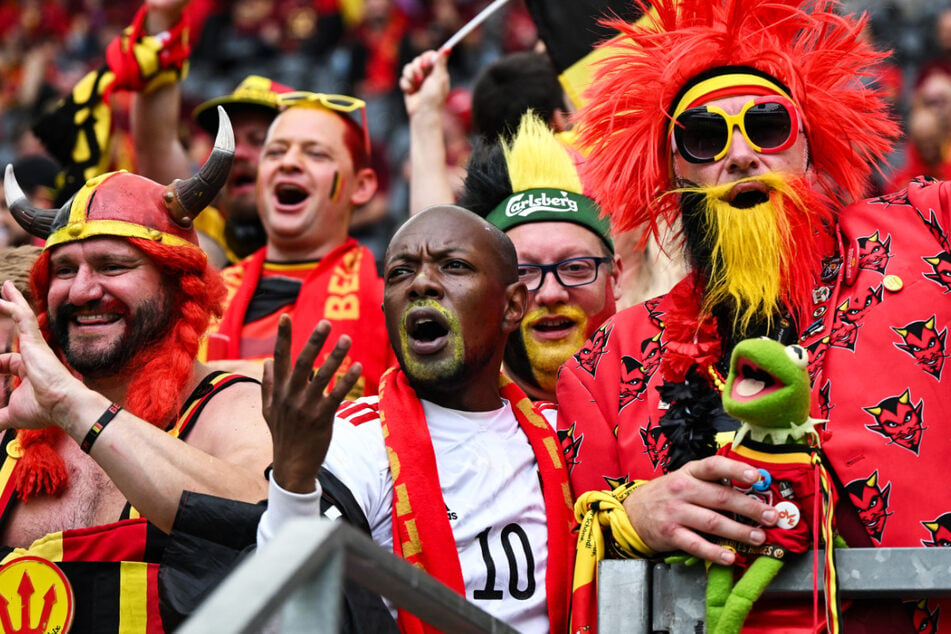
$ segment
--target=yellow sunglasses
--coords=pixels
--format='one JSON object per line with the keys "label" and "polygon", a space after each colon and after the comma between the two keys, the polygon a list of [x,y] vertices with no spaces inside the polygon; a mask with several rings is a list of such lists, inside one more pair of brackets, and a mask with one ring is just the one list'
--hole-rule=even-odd
{"label": "yellow sunglasses", "polygon": [[349,114],[359,109],[361,116],[361,122],[360,126],[363,133],[365,150],[369,157],[371,146],[367,123],[366,108],[366,101],[349,95],[317,93],[308,91],[292,91],[278,95],[278,107],[283,108],[305,104],[315,104],[330,110]]}
{"label": "yellow sunglasses", "polygon": [[730,115],[717,106],[708,105],[687,109],[672,122],[671,131],[676,148],[684,159],[692,163],[707,163],[722,160],[729,150],[734,128],[739,128],[743,136],[754,151],[762,153],[778,153],[791,147],[797,139],[800,128],[798,110],[789,99],[776,95],[751,98],[736,115]]}

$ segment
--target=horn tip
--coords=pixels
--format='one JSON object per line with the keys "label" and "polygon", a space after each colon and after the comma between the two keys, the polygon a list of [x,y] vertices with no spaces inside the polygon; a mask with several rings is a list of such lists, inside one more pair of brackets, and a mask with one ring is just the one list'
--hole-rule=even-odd
{"label": "horn tip", "polygon": [[233,153],[235,149],[235,145],[233,129],[230,119],[222,106],[220,104],[217,108],[219,125],[215,142],[215,146],[223,150]]}
{"label": "horn tip", "polygon": [[18,183],[15,176],[12,163],[7,163],[4,173],[4,194],[8,208],[13,206],[13,203],[21,199],[27,199]]}

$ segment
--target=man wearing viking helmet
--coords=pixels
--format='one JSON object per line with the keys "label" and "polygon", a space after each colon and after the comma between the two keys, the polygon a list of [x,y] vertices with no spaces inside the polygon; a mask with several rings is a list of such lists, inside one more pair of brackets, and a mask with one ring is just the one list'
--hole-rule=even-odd
{"label": "man wearing viking helmet", "polygon": [[[580,142],[587,153],[583,180],[619,231],[643,226],[655,232],[660,220],[681,219],[689,273],[669,294],[617,314],[591,339],[599,341],[597,357],[568,361],[558,380],[559,428],[571,431],[572,483],[576,494],[613,488],[613,509],[630,524],[611,535],[622,549],[645,556],[676,550],[730,566],[737,554],[722,543],[764,551],[765,530],[777,522],[776,509],[719,483],[724,480],[750,484],[759,475],[742,463],[715,456],[714,434],[734,425],[716,414],[725,366],[736,343],[748,337],[767,336],[805,347],[811,354],[812,416],[828,420],[820,426],[821,445],[840,487],[877,475],[877,482],[890,490],[885,526],[862,526],[849,496],[839,492],[835,518],[843,537],[853,546],[923,546],[930,538],[926,524],[951,509],[951,489],[924,485],[920,475],[945,471],[951,392],[938,375],[924,371],[908,345],[934,347],[944,358],[951,299],[934,275],[950,248],[951,185],[917,178],[893,195],[861,201],[872,166],[886,154],[897,130],[881,90],[864,82],[884,56],[860,36],[865,19],[836,14],[830,3],[793,0],[657,0],[639,25],[615,24],[621,33],[614,53],[601,65],[579,120]],[[646,367],[644,352],[660,346],[661,360],[632,401],[623,374],[632,361]],[[901,608],[889,612],[880,601],[870,631],[898,631],[911,624]],[[814,630],[811,609],[787,611],[782,624]],[[863,267],[863,248],[888,243],[884,266]],[[899,441],[884,432],[914,420],[914,443]],[[871,612],[855,605],[844,613],[844,629]],[[754,610],[747,626],[762,625],[763,610]],[[751,376],[749,389],[769,385]],[[575,577],[577,589],[593,582]]]}
{"label": "man wearing viking helmet", "polygon": [[[172,528],[184,489],[248,501],[260,500],[267,492],[263,472],[270,460],[269,435],[260,413],[260,388],[249,378],[212,371],[194,359],[209,319],[220,314],[225,288],[200,248],[192,222],[226,179],[234,147],[229,121],[219,109],[221,121],[214,150],[197,176],[165,186],[127,172],[110,173],[92,179],[59,210],[36,209],[27,202],[8,167],[4,187],[10,210],[24,228],[47,243],[31,273],[37,316],[9,281],[0,290],[0,312],[11,317],[19,330],[19,351],[0,355],[0,371],[20,379],[6,407],[0,410],[4,464],[0,468],[0,533],[3,542],[0,593],[12,586],[3,580],[3,569],[17,576],[24,555],[35,565],[57,566],[71,583],[72,594],[60,587],[59,600],[75,603],[74,632],[162,631],[157,570],[164,537]],[[46,588],[36,584],[35,615]]]}

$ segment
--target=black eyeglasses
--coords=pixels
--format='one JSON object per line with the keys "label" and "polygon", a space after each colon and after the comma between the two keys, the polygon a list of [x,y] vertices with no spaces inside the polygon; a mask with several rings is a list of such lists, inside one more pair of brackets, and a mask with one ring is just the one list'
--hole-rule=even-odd
{"label": "black eyeglasses", "polygon": [[546,274],[552,273],[560,284],[565,287],[577,287],[593,283],[597,280],[599,267],[602,264],[611,262],[613,258],[607,257],[583,256],[568,259],[552,264],[542,264],[520,263],[518,267],[519,280],[526,284],[528,291],[533,292],[539,290],[543,284]]}

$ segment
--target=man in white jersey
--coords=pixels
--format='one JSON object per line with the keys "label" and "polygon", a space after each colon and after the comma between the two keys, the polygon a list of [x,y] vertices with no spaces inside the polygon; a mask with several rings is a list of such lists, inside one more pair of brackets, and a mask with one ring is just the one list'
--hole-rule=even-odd
{"label": "man in white jersey", "polygon": [[[491,614],[524,632],[563,631],[566,627],[570,562],[573,557],[571,499],[565,464],[552,429],[516,385],[499,374],[507,335],[517,328],[527,305],[527,288],[518,281],[515,248],[501,231],[461,207],[437,206],[412,217],[394,236],[385,256],[383,309],[388,333],[400,365],[384,374],[379,394],[334,409],[360,373],[352,367],[326,396],[323,391],[350,342],[343,336],[325,364],[312,378],[310,369],[329,332],[329,323],[320,323],[292,369],[288,351],[290,320],[283,318],[273,361],[264,366],[265,416],[273,433],[274,455],[267,510],[258,527],[258,545],[270,541],[280,525],[292,517],[318,515],[321,490],[315,476],[322,465],[347,486],[368,519],[374,541],[424,569]],[[429,627],[402,610],[397,616],[401,631],[429,631]]]}

